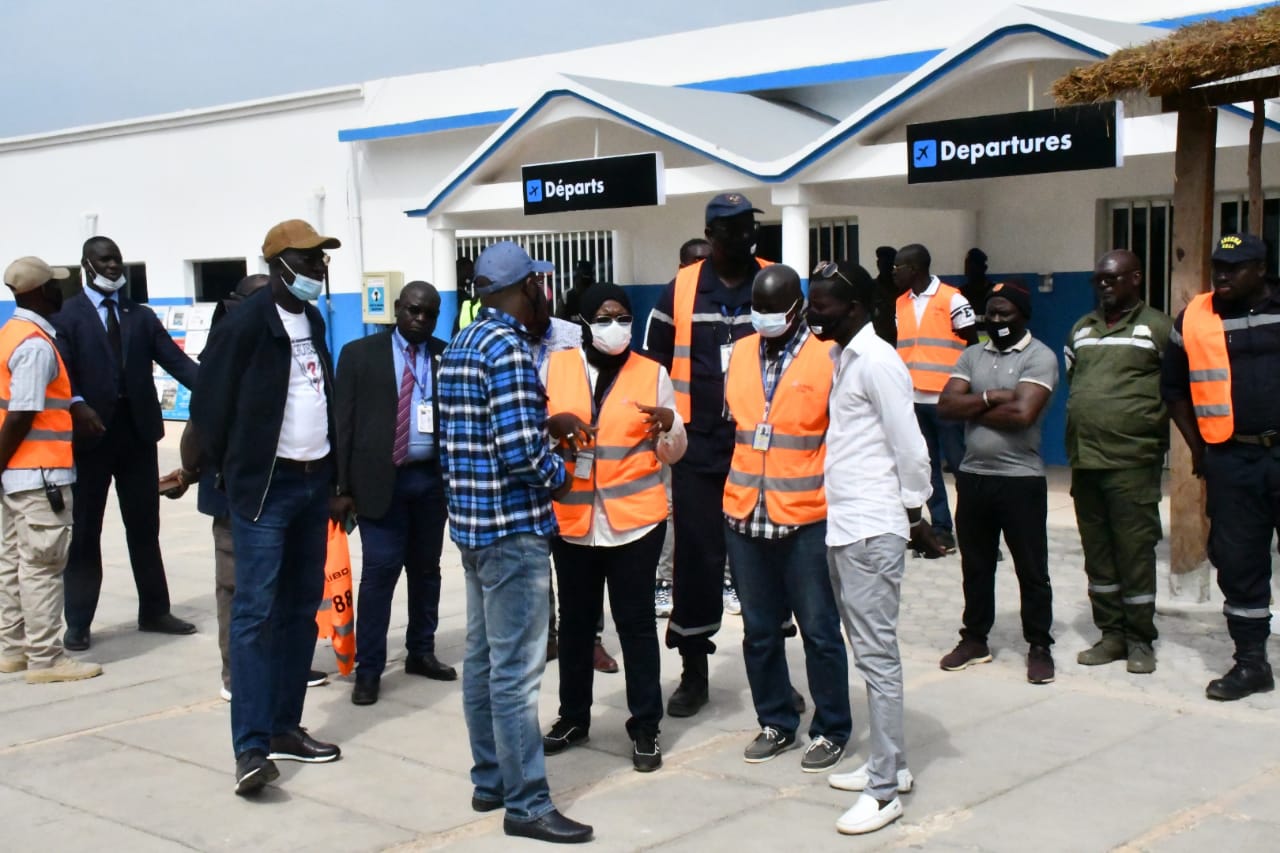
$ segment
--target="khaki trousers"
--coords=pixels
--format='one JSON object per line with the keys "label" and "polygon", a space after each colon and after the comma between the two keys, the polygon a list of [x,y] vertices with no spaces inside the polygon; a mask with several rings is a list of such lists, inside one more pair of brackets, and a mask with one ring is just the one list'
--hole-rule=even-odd
{"label": "khaki trousers", "polygon": [[55,514],[42,488],[3,495],[0,516],[0,656],[15,659],[25,657],[31,669],[49,668],[63,655],[63,572],[67,562],[72,529],[72,491],[70,486],[61,486],[65,509]]}

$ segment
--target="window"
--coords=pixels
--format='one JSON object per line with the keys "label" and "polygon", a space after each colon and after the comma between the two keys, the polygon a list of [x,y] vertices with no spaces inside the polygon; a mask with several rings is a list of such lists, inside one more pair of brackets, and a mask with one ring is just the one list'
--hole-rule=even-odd
{"label": "window", "polygon": [[459,257],[468,257],[475,260],[486,247],[507,239],[521,245],[533,258],[553,262],[556,271],[552,274],[552,291],[549,295],[553,313],[561,307],[561,301],[572,285],[572,275],[575,263],[585,260],[593,265],[596,281],[613,281],[613,232],[607,230],[519,233],[515,234],[481,234],[457,238]]}
{"label": "window", "polygon": [[216,302],[226,298],[233,292],[236,286],[247,274],[247,263],[243,258],[232,260],[214,260],[192,261],[195,298],[197,302]]}
{"label": "window", "polygon": [[[858,263],[858,227],[856,219],[831,219],[827,220],[811,220],[809,232],[809,247],[810,267],[820,260],[847,260],[854,263]],[[780,224],[761,224],[757,237],[757,255],[778,262],[782,262],[782,230]],[[810,270],[798,270],[802,278],[807,278]]]}
{"label": "window", "polygon": [[[1270,275],[1276,275],[1280,268],[1277,248],[1280,244],[1280,191],[1264,192],[1262,236],[1268,247],[1267,270]],[[1220,202],[1220,235],[1248,230],[1249,204],[1246,196],[1234,196]]]}
{"label": "window", "polygon": [[1160,311],[1168,312],[1170,301],[1171,259],[1173,212],[1171,199],[1110,202],[1110,236],[1108,249],[1129,249],[1137,255],[1142,263],[1144,287],[1143,300]]}

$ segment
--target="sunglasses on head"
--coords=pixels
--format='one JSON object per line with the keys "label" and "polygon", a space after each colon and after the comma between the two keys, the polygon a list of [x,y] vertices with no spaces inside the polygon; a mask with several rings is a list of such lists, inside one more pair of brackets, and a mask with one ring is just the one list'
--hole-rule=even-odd
{"label": "sunglasses on head", "polygon": [[838,266],[835,262],[827,261],[820,261],[813,271],[810,277],[821,279],[839,278],[844,281],[852,287],[852,282],[839,270]]}

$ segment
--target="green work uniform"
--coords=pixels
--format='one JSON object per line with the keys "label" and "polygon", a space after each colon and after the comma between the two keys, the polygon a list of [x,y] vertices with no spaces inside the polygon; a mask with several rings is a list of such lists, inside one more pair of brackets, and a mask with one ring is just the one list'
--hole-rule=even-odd
{"label": "green work uniform", "polygon": [[1141,303],[1110,327],[1100,311],[1091,312],[1075,323],[1065,348],[1068,383],[1066,446],[1072,471],[1071,484],[1095,624],[1105,635],[1131,642],[1152,642],[1157,636],[1155,625],[1156,571],[1155,548],[1162,535],[1159,507],[1163,463],[1169,440],[1169,418],[1160,393],[1161,360],[1172,328],[1170,317]]}

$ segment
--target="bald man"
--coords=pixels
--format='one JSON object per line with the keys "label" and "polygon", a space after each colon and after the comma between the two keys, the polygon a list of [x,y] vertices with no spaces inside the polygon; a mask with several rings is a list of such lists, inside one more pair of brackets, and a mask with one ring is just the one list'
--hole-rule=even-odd
{"label": "bald man", "polygon": [[1072,472],[1072,487],[1094,621],[1102,635],[1096,644],[1078,654],[1078,663],[1091,666],[1126,660],[1129,673],[1144,674],[1154,672],[1156,565],[1155,548],[1162,534],[1159,510],[1163,462],[1168,446],[1168,415],[1160,393],[1161,361],[1173,326],[1169,317],[1143,303],[1143,279],[1138,256],[1127,250],[1114,250],[1103,255],[1096,264],[1092,280],[1098,307],[1075,323],[1065,347],[1068,384],[1066,445]]}

